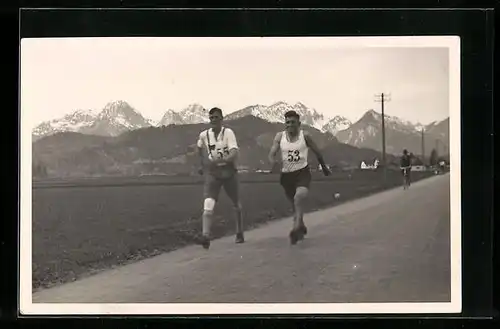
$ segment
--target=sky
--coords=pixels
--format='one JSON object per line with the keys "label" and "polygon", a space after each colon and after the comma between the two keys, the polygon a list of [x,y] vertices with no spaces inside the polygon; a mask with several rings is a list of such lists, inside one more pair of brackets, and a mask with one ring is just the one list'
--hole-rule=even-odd
{"label": "sky", "polygon": [[227,114],[253,104],[270,105],[280,100],[294,104],[300,102],[330,117],[341,115],[355,122],[369,109],[380,111],[380,103],[375,102],[375,94],[382,92],[390,93],[390,101],[385,106],[385,114],[422,124],[444,119],[449,116],[449,49],[441,46],[413,46],[408,42],[403,48],[396,42],[379,45],[350,41],[343,43],[333,38],[64,38],[48,39],[22,39],[21,44],[21,110],[28,115],[33,125],[63,116],[78,109],[101,110],[109,101],[124,100],[147,118],[159,120],[167,109],[178,111],[196,102],[207,108],[218,106]]}

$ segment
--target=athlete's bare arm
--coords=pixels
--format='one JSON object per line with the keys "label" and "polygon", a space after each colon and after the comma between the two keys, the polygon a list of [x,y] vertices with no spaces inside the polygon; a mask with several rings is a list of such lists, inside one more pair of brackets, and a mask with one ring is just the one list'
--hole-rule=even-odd
{"label": "athlete's bare arm", "polygon": [[278,132],[275,136],[270,151],[268,155],[268,159],[270,163],[271,164],[275,164],[276,160],[276,155],[278,152],[280,148],[280,141],[282,137],[282,132]]}
{"label": "athlete's bare arm", "polygon": [[304,131],[304,137],[306,142],[308,146],[316,156],[318,161],[321,166],[323,172],[327,177],[330,173],[330,172],[324,161],[324,159],[319,148],[313,139],[310,133],[306,131]]}
{"label": "athlete's bare arm", "polygon": [[278,132],[275,136],[269,153],[268,156],[269,163],[271,164],[271,172],[275,172],[277,164],[276,156],[278,152],[280,149],[280,143],[282,136],[282,132]]}

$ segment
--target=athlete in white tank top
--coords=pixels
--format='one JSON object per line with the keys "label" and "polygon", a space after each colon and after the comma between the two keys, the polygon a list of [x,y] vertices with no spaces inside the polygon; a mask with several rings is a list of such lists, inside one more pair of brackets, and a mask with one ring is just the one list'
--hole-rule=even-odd
{"label": "athlete in white tank top", "polygon": [[291,172],[295,172],[308,166],[308,150],[309,148],[305,139],[303,130],[300,130],[296,140],[292,142],[289,140],[289,136],[287,132],[283,130],[280,142],[280,147],[282,158],[282,166],[281,171],[285,173]]}
{"label": "athlete in white tank top", "polygon": [[[316,156],[324,174],[327,176],[331,173],[326,165],[319,149],[311,135],[300,128],[300,115],[294,111],[288,111],[285,115],[285,122],[286,130],[275,135],[268,157],[273,172],[277,167],[277,163],[275,157],[280,149],[282,161],[280,182],[284,188],[285,192],[292,203],[294,210],[294,223],[292,231],[290,233],[290,240],[293,245],[304,237],[307,232],[303,219],[304,211],[304,201],[307,197],[309,188],[308,183],[304,180],[310,180],[310,173],[305,171],[303,176],[300,171],[298,174],[287,175],[287,173],[296,172],[305,168],[308,166],[308,151],[309,147]],[[290,141],[288,131],[297,136],[295,141]]]}

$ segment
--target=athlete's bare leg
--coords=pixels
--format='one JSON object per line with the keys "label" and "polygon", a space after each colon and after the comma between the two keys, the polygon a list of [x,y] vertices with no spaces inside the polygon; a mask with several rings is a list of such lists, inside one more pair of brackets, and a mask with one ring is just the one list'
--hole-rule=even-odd
{"label": "athlete's bare leg", "polygon": [[[294,197],[287,197],[292,206],[293,217],[292,230],[294,230],[297,228],[301,229],[304,235],[308,234],[307,233],[307,229],[305,226],[303,219],[303,205],[302,207],[302,211],[297,212],[296,209],[295,203],[297,202]],[[300,199],[298,202],[300,203]]]}
{"label": "athlete's bare leg", "polygon": [[304,204],[306,199],[308,195],[308,188],[302,186],[298,186],[300,187],[297,187],[296,193],[294,197],[294,210],[295,216],[294,225],[294,229],[297,229],[305,226],[303,218],[304,212]]}
{"label": "athlete's bare leg", "polygon": [[294,217],[293,228],[290,234],[290,240],[292,244],[296,244],[300,240],[302,240],[307,233],[307,229],[306,228],[303,220],[304,210],[304,202],[307,197],[308,193],[308,188],[300,186],[301,187],[297,187],[295,195],[293,199]]}
{"label": "athlete's bare leg", "polygon": [[287,198],[291,204],[292,206],[293,218],[293,222],[292,229],[295,229],[296,225],[296,214],[295,201],[293,197],[291,197],[287,196]]}
{"label": "athlete's bare leg", "polygon": [[236,232],[238,233],[242,233],[243,231],[243,223],[242,208],[241,203],[237,203],[239,204],[234,205],[236,221]]}

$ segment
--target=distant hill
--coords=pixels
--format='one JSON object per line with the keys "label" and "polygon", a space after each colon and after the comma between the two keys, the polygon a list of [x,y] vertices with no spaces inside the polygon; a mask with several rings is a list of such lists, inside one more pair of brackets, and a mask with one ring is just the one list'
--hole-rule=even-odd
{"label": "distant hill", "polygon": [[[399,154],[405,149],[416,154],[421,154],[422,146],[422,128],[424,131],[424,145],[427,158],[430,154],[431,150],[437,146],[439,154],[444,154],[449,152],[449,118],[439,122],[434,122],[428,125],[415,124],[395,117],[385,115],[386,153]],[[353,123],[350,127],[335,134],[340,142],[363,148],[370,148],[378,151],[382,151],[382,115],[374,110],[370,110],[365,113],[357,122]]]}
{"label": "distant hill", "polygon": [[[116,175],[165,174],[194,173],[197,167],[196,142],[200,132],[209,127],[206,123],[142,128],[123,133],[118,136],[95,136],[71,132],[59,133],[39,139],[33,145],[33,163],[44,166],[48,175],[52,177],[74,177]],[[283,124],[273,123],[251,115],[225,122],[226,126],[232,128],[236,132],[240,149],[239,165],[250,170],[268,169],[267,157],[273,138],[277,132],[283,130]],[[304,126],[305,129],[311,132],[319,147],[324,150],[324,155],[327,161],[333,164],[359,166],[359,162],[381,157],[377,151],[359,148],[339,143],[335,137],[329,133],[324,133],[312,127]],[[311,164],[316,165],[316,159],[311,155]]]}

